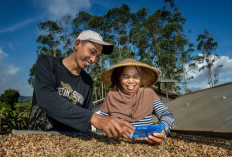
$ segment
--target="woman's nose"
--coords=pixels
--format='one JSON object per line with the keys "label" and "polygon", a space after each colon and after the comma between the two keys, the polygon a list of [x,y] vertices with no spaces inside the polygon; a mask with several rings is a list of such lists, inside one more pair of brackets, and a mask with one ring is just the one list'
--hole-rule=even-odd
{"label": "woman's nose", "polygon": [[134,82],[133,78],[129,78],[128,83],[133,83]]}

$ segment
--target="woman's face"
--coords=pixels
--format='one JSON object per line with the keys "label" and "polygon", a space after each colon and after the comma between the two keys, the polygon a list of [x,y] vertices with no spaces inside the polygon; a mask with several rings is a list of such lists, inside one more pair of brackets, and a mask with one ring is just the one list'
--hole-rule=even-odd
{"label": "woman's face", "polygon": [[126,93],[130,93],[131,94],[135,92],[139,89],[141,80],[138,70],[133,66],[126,66],[124,69],[122,74],[120,75],[119,80],[121,85],[123,89]]}

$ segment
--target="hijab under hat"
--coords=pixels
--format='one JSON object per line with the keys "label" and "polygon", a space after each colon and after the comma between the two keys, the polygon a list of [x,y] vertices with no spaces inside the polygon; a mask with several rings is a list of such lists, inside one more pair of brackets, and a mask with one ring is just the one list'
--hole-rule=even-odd
{"label": "hijab under hat", "polygon": [[[143,87],[139,87],[139,88],[135,93],[129,94],[124,91],[120,84],[121,83],[115,83],[113,88],[108,94],[101,107],[102,110],[112,116],[119,117],[131,122],[134,122],[142,119],[148,115],[152,113],[154,100],[159,99],[155,92],[151,88]],[[120,67],[119,70],[114,69],[116,70],[113,71],[119,73],[117,74],[112,74],[118,78],[119,78],[122,73],[124,69],[124,67]],[[139,74],[141,79],[142,79],[142,72],[140,67],[135,66]],[[119,79],[115,79],[118,81]]]}

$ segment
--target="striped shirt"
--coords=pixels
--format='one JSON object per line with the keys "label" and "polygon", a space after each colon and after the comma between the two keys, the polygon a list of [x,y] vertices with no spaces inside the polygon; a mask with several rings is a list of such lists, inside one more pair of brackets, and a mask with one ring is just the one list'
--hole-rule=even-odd
{"label": "striped shirt", "polygon": [[[157,124],[164,124],[165,126],[166,135],[168,135],[170,131],[170,130],[174,123],[174,119],[173,115],[169,109],[165,106],[161,100],[155,100],[154,103],[154,108],[152,113],[140,120],[133,122],[129,122],[134,126],[143,126],[152,125],[154,124],[152,118],[152,114],[153,114],[157,117],[158,121]],[[110,115],[102,110],[100,112],[101,115],[109,116]]]}

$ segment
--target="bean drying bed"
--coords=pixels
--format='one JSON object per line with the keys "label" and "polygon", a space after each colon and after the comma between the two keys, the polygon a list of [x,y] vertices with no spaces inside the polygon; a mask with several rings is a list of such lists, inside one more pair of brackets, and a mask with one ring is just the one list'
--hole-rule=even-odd
{"label": "bean drying bed", "polygon": [[203,156],[232,156],[232,141],[230,137],[225,138],[227,139],[198,136],[188,134],[187,132],[183,133],[174,130],[166,140],[160,144],[151,145],[142,140],[132,140],[121,138],[107,138],[104,134],[98,133],[96,134],[90,133],[58,132],[20,131],[14,130],[13,132],[0,135],[0,156],[72,156],[105,156],[103,157],[111,156],[134,156],[132,157],[141,156]]}

